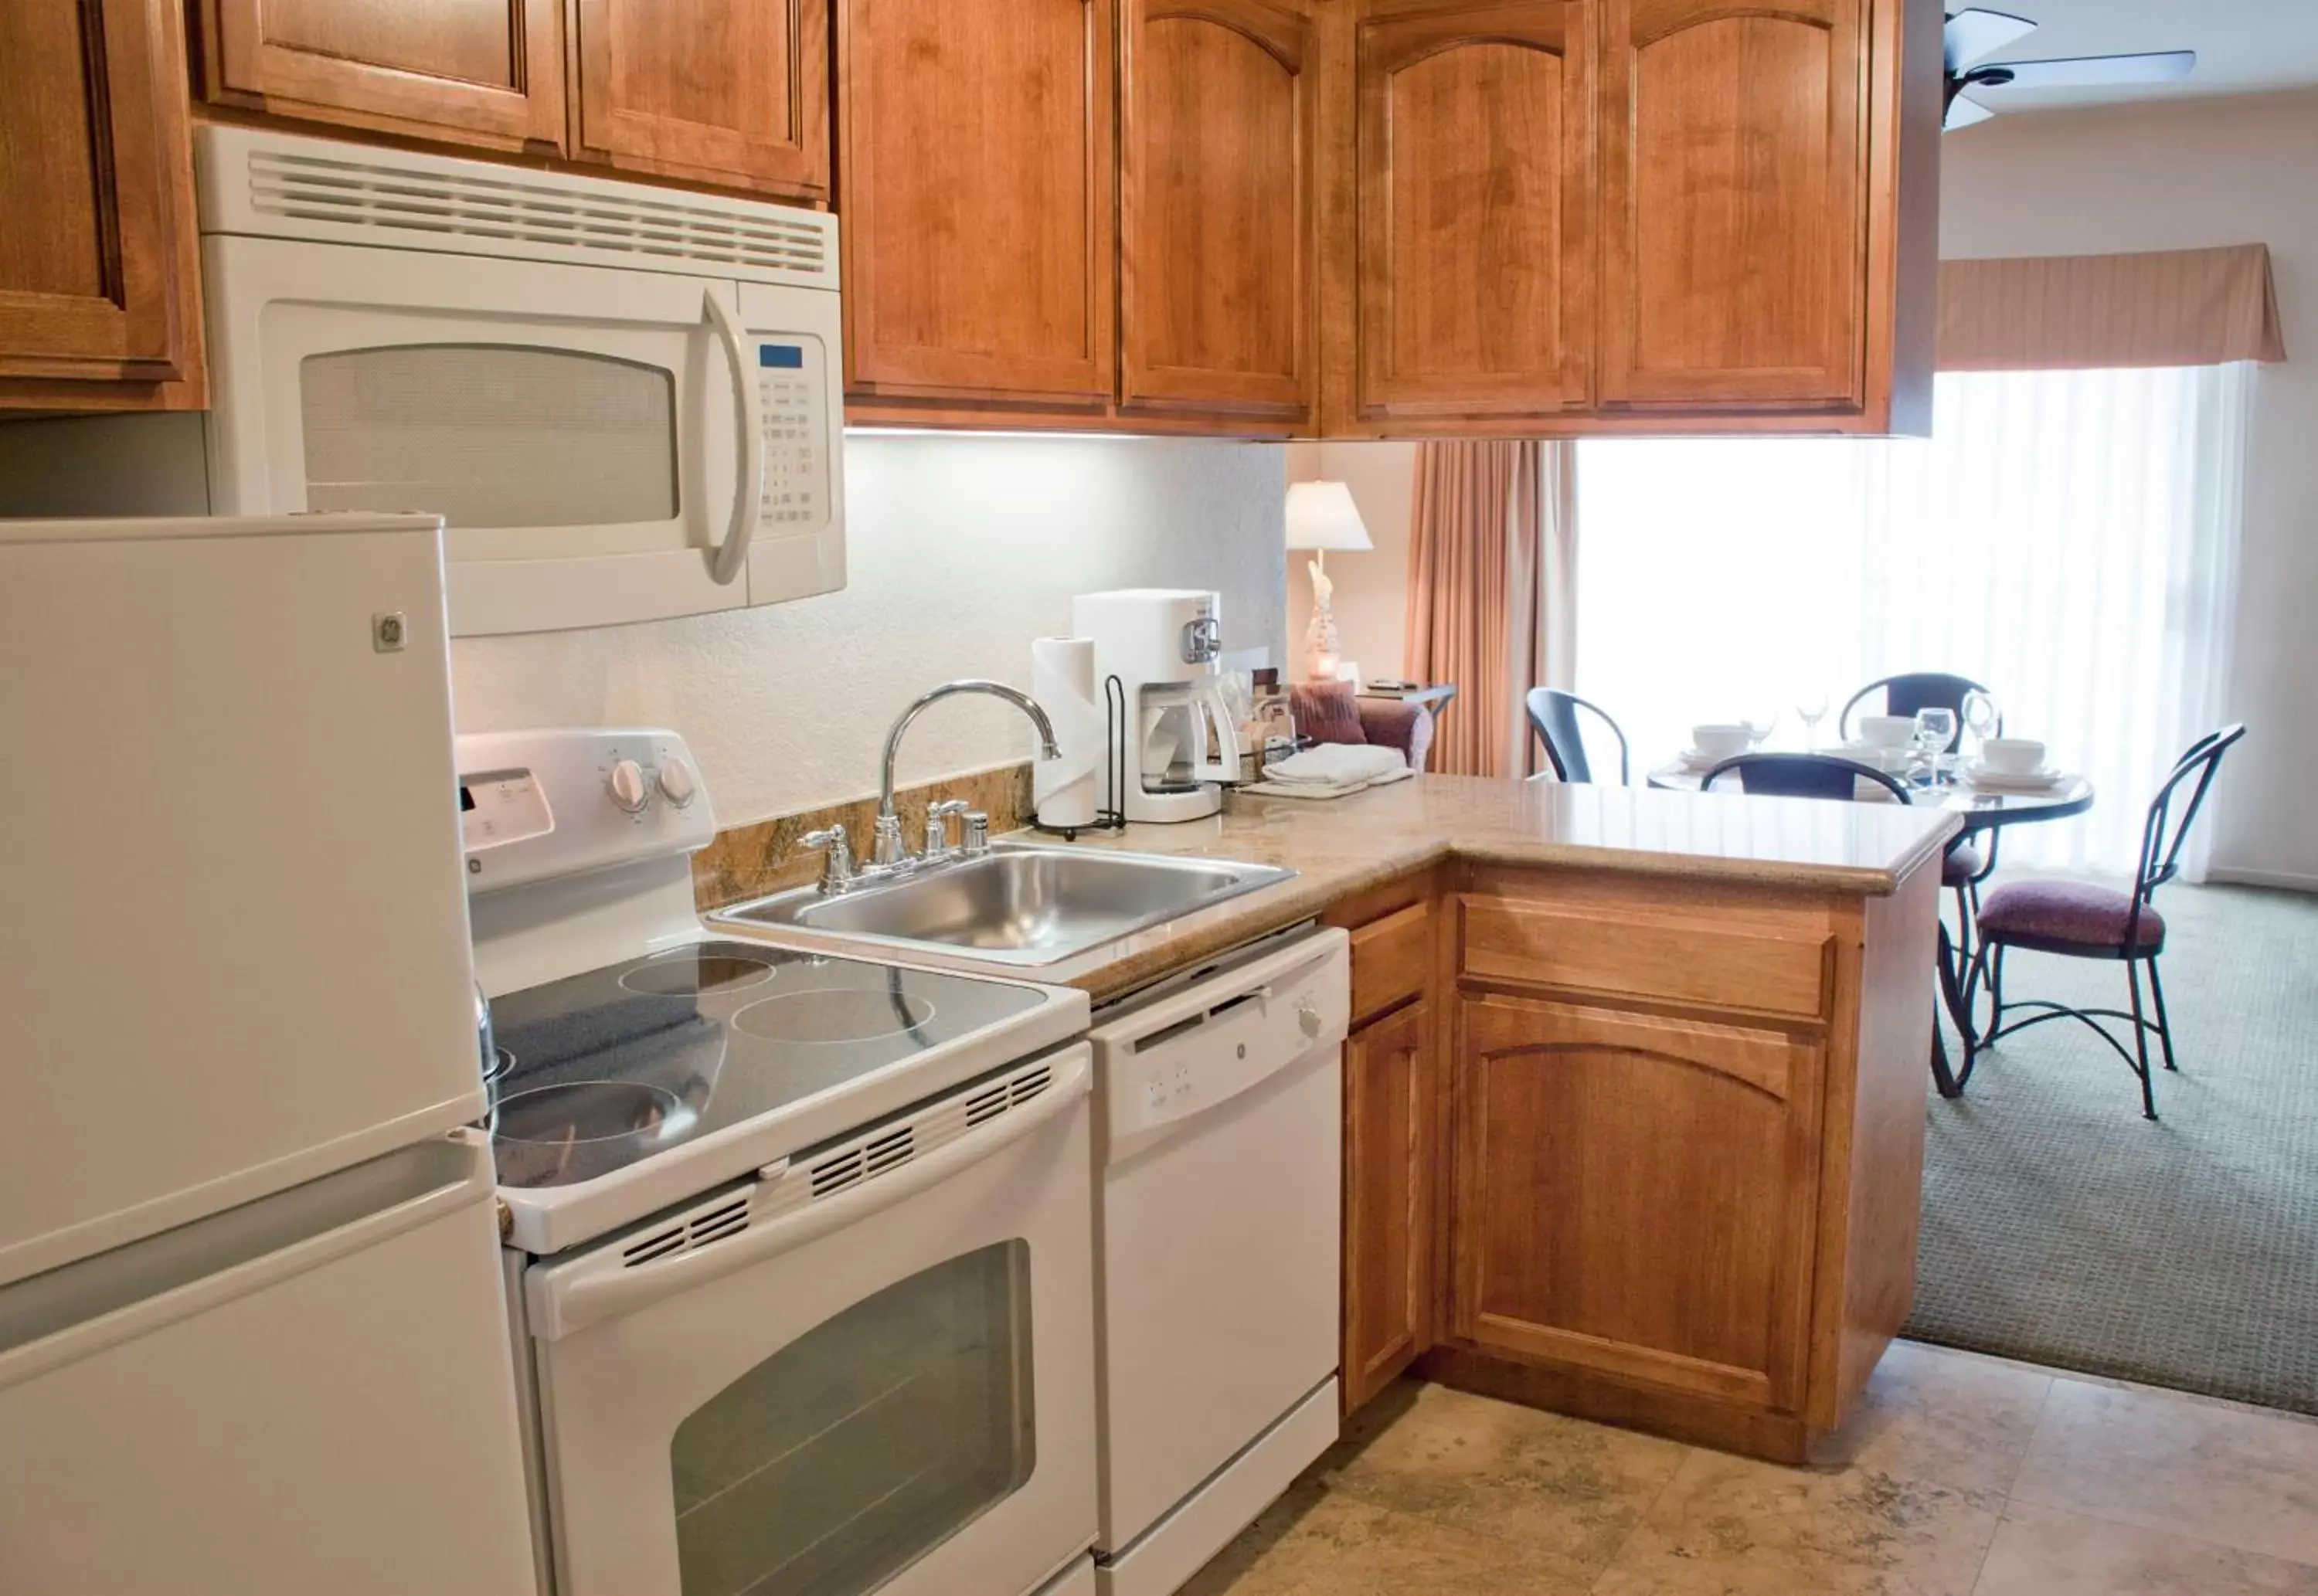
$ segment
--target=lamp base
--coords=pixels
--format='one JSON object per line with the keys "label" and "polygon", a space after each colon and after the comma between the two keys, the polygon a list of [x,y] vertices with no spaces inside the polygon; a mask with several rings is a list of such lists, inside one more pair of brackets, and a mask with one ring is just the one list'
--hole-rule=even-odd
{"label": "lamp base", "polygon": [[1315,605],[1305,640],[1307,680],[1324,681],[1335,679],[1340,663],[1340,642],[1331,607],[1325,600]]}

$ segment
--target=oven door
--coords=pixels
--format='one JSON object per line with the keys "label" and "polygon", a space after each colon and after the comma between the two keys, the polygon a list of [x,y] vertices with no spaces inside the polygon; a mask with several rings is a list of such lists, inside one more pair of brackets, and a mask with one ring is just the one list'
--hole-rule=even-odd
{"label": "oven door", "polygon": [[751,287],[748,312],[736,282],[692,275],[215,234],[202,245],[213,363],[212,507],[228,515],[394,508],[444,515],[451,629],[461,635],[599,625],[743,606],[842,586],[843,570],[831,409],[838,361],[835,293]]}
{"label": "oven door", "polygon": [[526,1277],[560,1596],[718,1596],[759,1591],[790,1596],[1021,1596],[1092,1542],[1095,1526],[1089,1050],[1083,1044],[978,1081],[615,1237],[589,1252],[534,1265]]}

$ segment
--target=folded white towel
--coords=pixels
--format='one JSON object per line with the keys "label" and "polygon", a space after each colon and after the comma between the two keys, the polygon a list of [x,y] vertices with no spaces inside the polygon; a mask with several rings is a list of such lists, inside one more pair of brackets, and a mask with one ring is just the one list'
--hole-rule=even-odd
{"label": "folded white towel", "polygon": [[1370,782],[1406,767],[1399,750],[1358,744],[1323,743],[1264,767],[1262,776],[1266,782],[1343,785]]}

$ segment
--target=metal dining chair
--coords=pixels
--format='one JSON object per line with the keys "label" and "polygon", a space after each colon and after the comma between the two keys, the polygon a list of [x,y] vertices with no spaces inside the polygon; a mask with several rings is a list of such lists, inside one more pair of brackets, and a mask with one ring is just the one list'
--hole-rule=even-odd
{"label": "metal dining chair", "polygon": [[1857,800],[1857,782],[1864,780],[1884,788],[1901,803],[1909,801],[1908,791],[1897,778],[1875,767],[1837,756],[1804,753],[1755,753],[1734,756],[1713,766],[1701,777],[1700,792],[1708,792],[1725,773],[1736,774],[1740,789],[1750,795],[1786,796],[1851,802]]}
{"label": "metal dining chair", "polygon": [[1555,779],[1567,783],[1589,783],[1593,780],[1577,712],[1583,710],[1600,719],[1615,739],[1618,748],[1620,785],[1631,785],[1629,745],[1615,719],[1599,706],[1575,695],[1541,686],[1528,693],[1525,703],[1531,722],[1541,740]]}
{"label": "metal dining chair", "polygon": [[[2053,1018],[2067,1017],[2084,1022],[2125,1059],[2141,1081],[2144,1117],[2156,1119],[2148,1037],[2155,1033],[2166,1070],[2178,1070],[2159,971],[2167,935],[2166,921],[2152,901],[2155,890],[2175,877],[2183,844],[2227,752],[2246,732],[2241,722],[2200,738],[2183,754],[2150,802],[2134,889],[2125,892],[2090,883],[2048,879],[2007,883],[1988,893],[1978,915],[1979,948],[1966,978],[1965,1000],[1968,1007],[1984,979],[1991,994],[1990,1023],[1976,1040],[1966,1037],[1966,1071],[1975,1053],[2001,1038]],[[2005,955],[2012,948],[2123,962],[2127,972],[2130,1012],[2111,1009],[2080,1009],[2049,1000],[2005,1001],[2002,995]],[[2100,1018],[2122,1020],[2134,1025],[2134,1049],[2129,1053]],[[2154,1020],[2143,1016],[2140,971],[2145,962]],[[2002,1018],[2008,1009],[2035,1011],[2008,1025]]]}
{"label": "metal dining chair", "polygon": [[1945,708],[1956,713],[1958,728],[1946,750],[1953,753],[1959,748],[1963,729],[1962,702],[1969,693],[1990,691],[1981,684],[1963,676],[1939,672],[1917,672],[1890,676],[1867,684],[1853,695],[1844,705],[1838,718],[1838,732],[1846,741],[1853,737],[1852,722],[1861,704],[1880,691],[1883,695],[1884,713],[1912,717],[1925,708]]}

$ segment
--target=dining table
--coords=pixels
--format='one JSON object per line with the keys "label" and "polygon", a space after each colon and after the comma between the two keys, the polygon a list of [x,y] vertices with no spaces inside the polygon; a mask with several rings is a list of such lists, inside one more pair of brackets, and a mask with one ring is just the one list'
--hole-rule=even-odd
{"label": "dining table", "polygon": [[[1941,807],[1961,817],[1963,828],[1950,845],[1951,850],[1987,834],[1993,851],[1996,833],[2007,826],[2055,821],[2084,813],[2094,805],[2093,783],[2080,775],[2062,772],[2049,786],[2031,789],[2017,784],[1981,786],[1962,773],[1935,787],[1925,783],[1920,770],[1909,775],[1894,770],[1912,805]],[[1938,928],[1938,977],[1943,1003],[1964,1044],[1965,1063],[1960,1071],[1950,1063],[1943,1034],[1936,1024],[1931,1041],[1931,1066],[1936,1088],[1944,1098],[1960,1098],[1970,1075],[1979,1042],[1971,1012],[1972,986],[1967,953],[1951,933],[1943,914]],[[1650,770],[1648,785],[1665,790],[1699,792],[1708,767],[1680,758]],[[1886,787],[1864,780],[1858,786],[1860,802],[1895,802]],[[1737,791],[1736,774],[1725,774],[1716,788]],[[1837,758],[1855,758],[1853,749],[1816,749]]]}

